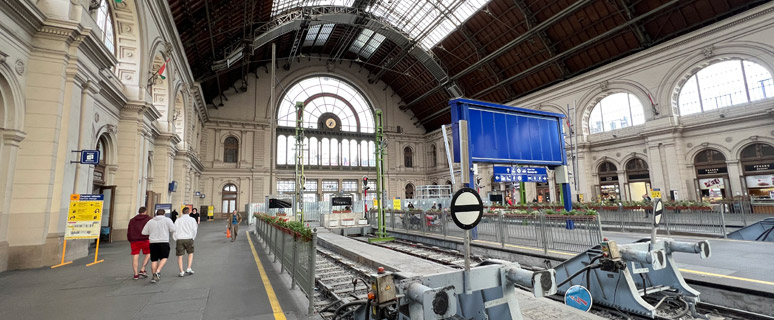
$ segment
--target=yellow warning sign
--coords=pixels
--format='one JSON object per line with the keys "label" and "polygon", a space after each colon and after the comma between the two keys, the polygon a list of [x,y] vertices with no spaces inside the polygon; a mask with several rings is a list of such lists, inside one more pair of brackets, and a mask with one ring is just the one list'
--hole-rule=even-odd
{"label": "yellow warning sign", "polygon": [[652,199],[661,198],[661,191],[659,190],[651,190],[651,197]]}
{"label": "yellow warning sign", "polygon": [[100,234],[101,222],[103,206],[103,195],[79,194],[73,194],[70,198],[70,203],[68,211],[67,222],[65,233],[65,239],[97,239]]}
{"label": "yellow warning sign", "polygon": [[400,210],[401,208],[401,200],[400,198],[397,198],[393,199],[393,209],[396,210]]}

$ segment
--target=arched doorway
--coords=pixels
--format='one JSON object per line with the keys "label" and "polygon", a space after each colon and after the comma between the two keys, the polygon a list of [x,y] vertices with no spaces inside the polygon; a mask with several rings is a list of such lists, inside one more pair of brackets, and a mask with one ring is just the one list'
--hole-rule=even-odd
{"label": "arched doorway", "polygon": [[621,200],[621,195],[619,185],[619,180],[617,172],[617,166],[609,161],[605,161],[598,166],[597,170],[599,178],[599,184],[597,190],[600,201],[617,201]]}
{"label": "arched doorway", "polygon": [[774,146],[763,143],[754,143],[744,148],[741,152],[740,158],[743,168],[744,179],[742,181],[748,194],[752,200],[756,200],[769,201],[774,199]]}
{"label": "arched doorway", "polygon": [[110,151],[109,141],[106,135],[102,134],[97,141],[96,149],[100,152],[99,164],[95,165],[93,175],[93,194],[102,194],[104,198],[101,222],[101,232],[100,236],[102,241],[112,242],[113,226],[114,197],[116,190],[116,185],[108,185],[107,172],[107,164],[112,162]]}
{"label": "arched doorway", "polygon": [[222,190],[222,204],[221,211],[223,214],[227,214],[237,209],[236,204],[237,206],[237,199],[238,193],[236,185],[229,183],[224,186]]}
{"label": "arched doorway", "polygon": [[705,149],[694,156],[694,165],[696,170],[697,178],[695,182],[697,193],[697,198],[703,201],[717,201],[727,197],[728,173],[725,156],[719,151],[712,149]]}
{"label": "arched doorway", "polygon": [[629,192],[629,200],[634,201],[640,201],[644,199],[645,195],[649,195],[651,188],[648,165],[645,160],[638,158],[633,158],[626,163],[627,185],[625,189]]}

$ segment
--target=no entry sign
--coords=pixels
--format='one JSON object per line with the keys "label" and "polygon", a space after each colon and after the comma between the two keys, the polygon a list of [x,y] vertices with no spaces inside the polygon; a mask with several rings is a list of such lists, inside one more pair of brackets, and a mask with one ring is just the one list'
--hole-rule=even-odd
{"label": "no entry sign", "polygon": [[483,214],[483,203],[478,193],[473,188],[462,188],[455,193],[452,199],[450,208],[453,220],[456,225],[462,229],[466,230],[474,228],[480,221]]}

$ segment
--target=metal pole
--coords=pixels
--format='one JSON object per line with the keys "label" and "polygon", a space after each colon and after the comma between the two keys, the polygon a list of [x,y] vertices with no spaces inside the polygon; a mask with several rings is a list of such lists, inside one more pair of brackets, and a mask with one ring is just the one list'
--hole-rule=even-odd
{"label": "metal pole", "polygon": [[382,111],[377,109],[375,115],[376,124],[375,137],[375,145],[376,149],[375,152],[377,176],[376,192],[378,201],[377,211],[378,217],[378,222],[377,237],[385,237],[386,235],[383,220],[384,222],[384,209],[383,196],[382,192],[384,179],[383,174],[383,159],[384,155],[383,144],[383,136]]}
{"label": "metal pole", "polygon": [[296,281],[295,277],[296,273],[296,265],[298,264],[298,260],[297,250],[298,252],[297,243],[297,238],[295,235],[293,238],[293,256],[291,270],[291,289],[295,288]]}
{"label": "metal pole", "polygon": [[454,169],[451,154],[451,150],[449,146],[449,143],[446,130],[446,125],[442,125],[442,132],[444,140],[444,144],[447,160],[447,161],[449,168],[452,185],[456,184],[455,180]]}
{"label": "metal pole", "polygon": [[501,210],[501,212],[499,212],[499,233],[501,245],[502,248],[506,247],[505,246],[505,237],[504,218],[504,214]]}
{"label": "metal pole", "polygon": [[540,214],[541,234],[543,245],[544,250],[544,254],[548,255],[548,248],[546,232],[545,219],[545,214],[541,212]]}
{"label": "metal pole", "polygon": [[[471,231],[469,230],[465,230],[464,247],[465,247],[464,254],[465,254],[464,259],[464,267],[466,272],[470,272],[470,248],[471,234],[470,236]],[[469,287],[469,284],[466,286]]]}
{"label": "metal pole", "polygon": [[[300,206],[300,220],[303,225],[304,221],[304,216],[303,193],[305,182],[303,159],[304,149],[304,137],[303,118],[304,106],[303,102],[296,102],[295,108],[296,112],[296,131],[295,129],[296,151],[295,171],[296,177],[296,200],[297,210]],[[296,213],[294,212],[294,218]]]}
{"label": "metal pole", "polygon": [[312,233],[311,246],[308,263],[310,271],[308,275],[308,283],[309,287],[307,288],[308,304],[308,314],[310,315],[314,313],[314,294],[316,266],[316,255],[317,235],[317,231],[315,227]]}
{"label": "metal pole", "polygon": [[721,208],[720,213],[721,222],[723,237],[727,239],[727,234],[725,218],[725,207],[726,206],[722,205],[719,207]]}
{"label": "metal pole", "polygon": [[286,268],[284,265],[285,242],[285,231],[281,232],[281,237],[282,247],[281,245],[280,259],[281,269],[280,274],[282,274],[282,273]]}

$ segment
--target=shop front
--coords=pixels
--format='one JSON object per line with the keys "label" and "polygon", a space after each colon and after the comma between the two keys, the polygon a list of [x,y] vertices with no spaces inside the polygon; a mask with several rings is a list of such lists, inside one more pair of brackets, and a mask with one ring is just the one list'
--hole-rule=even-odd
{"label": "shop front", "polygon": [[751,200],[754,213],[774,213],[774,149],[771,145],[760,143],[755,143],[743,149],[741,155],[741,163],[743,167],[743,177],[742,181],[745,189]]}
{"label": "shop front", "polygon": [[596,189],[600,201],[613,201],[613,202],[621,200],[621,195],[619,185],[619,180],[617,172],[617,168],[613,163],[605,161],[598,167],[599,184]]}
{"label": "shop front", "polygon": [[635,158],[627,162],[626,167],[627,184],[625,188],[628,192],[628,199],[632,201],[641,201],[645,199],[645,195],[649,195],[651,188],[648,164],[643,159]]}
{"label": "shop front", "polygon": [[708,149],[698,153],[694,159],[694,166],[696,170],[696,175],[695,184],[697,192],[697,198],[707,202],[718,201],[730,197],[730,191],[727,191],[729,181],[728,170],[725,157],[721,152],[712,149]]}

